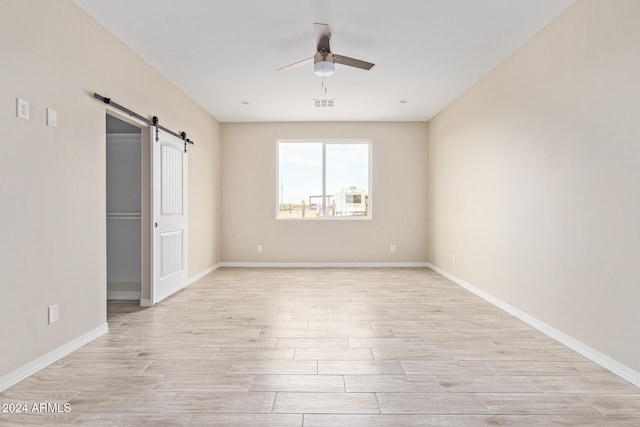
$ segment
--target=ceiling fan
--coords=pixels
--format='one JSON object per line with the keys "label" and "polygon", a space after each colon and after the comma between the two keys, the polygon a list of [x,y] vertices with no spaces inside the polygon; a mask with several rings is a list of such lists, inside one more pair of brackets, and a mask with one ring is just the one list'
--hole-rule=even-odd
{"label": "ceiling fan", "polygon": [[314,23],[314,27],[317,50],[314,56],[291,64],[280,68],[276,71],[284,71],[299,67],[313,62],[314,66],[314,73],[319,76],[329,76],[335,73],[335,64],[339,64],[349,66],[366,70],[370,70],[375,64],[360,60],[336,54],[331,52],[330,45],[331,34],[327,24]]}

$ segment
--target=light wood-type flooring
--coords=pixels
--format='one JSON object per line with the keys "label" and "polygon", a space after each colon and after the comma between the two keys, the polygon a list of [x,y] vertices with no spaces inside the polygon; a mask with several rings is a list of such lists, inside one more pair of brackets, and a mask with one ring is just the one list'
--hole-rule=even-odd
{"label": "light wood-type flooring", "polygon": [[263,426],[544,426],[640,426],[640,389],[477,297],[429,269],[228,269],[223,267],[152,308],[142,309],[133,302],[108,302],[110,332],[0,394],[0,403],[50,403],[69,404],[69,413],[0,414],[0,425],[40,424],[44,425]]}

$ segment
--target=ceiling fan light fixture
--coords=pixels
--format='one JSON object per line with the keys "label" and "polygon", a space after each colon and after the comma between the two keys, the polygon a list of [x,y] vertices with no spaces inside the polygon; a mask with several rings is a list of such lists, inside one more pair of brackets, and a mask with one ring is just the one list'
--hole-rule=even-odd
{"label": "ceiling fan light fixture", "polygon": [[323,60],[314,63],[314,72],[316,75],[324,77],[332,75],[335,73],[335,65],[332,61]]}

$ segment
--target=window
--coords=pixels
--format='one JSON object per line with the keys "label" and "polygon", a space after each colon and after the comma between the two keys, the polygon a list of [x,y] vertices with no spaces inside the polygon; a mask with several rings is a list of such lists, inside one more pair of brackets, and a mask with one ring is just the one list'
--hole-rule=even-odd
{"label": "window", "polygon": [[278,141],[278,202],[277,219],[353,219],[362,218],[367,219],[371,218],[370,189],[370,165],[371,141],[333,141],[329,142],[311,141]]}

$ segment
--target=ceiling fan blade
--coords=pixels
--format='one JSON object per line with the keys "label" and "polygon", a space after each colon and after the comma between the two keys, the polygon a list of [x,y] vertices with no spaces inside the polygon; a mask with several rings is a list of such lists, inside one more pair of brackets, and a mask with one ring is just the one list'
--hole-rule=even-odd
{"label": "ceiling fan blade", "polygon": [[315,57],[312,57],[305,59],[277,69],[277,71],[285,71],[296,68],[308,64],[313,64],[314,58]]}
{"label": "ceiling fan blade", "polygon": [[330,52],[330,34],[328,24],[314,23],[314,29],[316,41],[317,51],[324,51],[328,53]]}
{"label": "ceiling fan blade", "polygon": [[345,65],[362,69],[366,70],[370,70],[375,64],[360,60],[340,55],[334,54],[334,62],[338,64]]}

